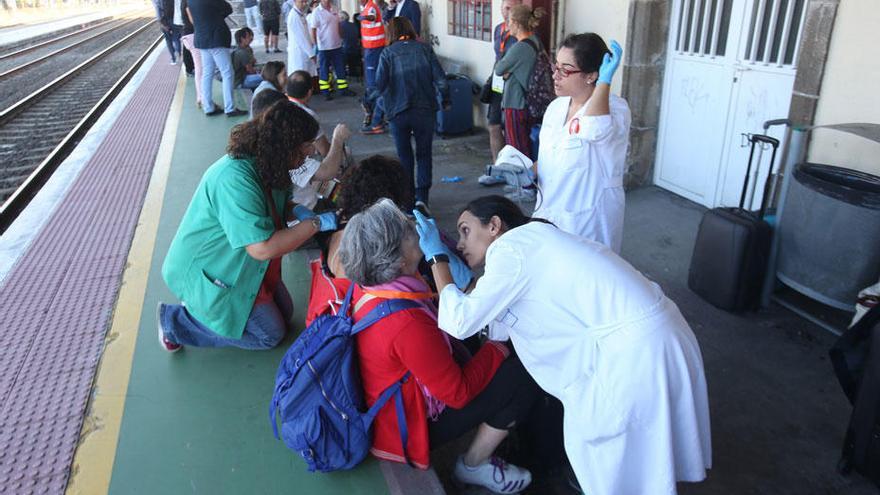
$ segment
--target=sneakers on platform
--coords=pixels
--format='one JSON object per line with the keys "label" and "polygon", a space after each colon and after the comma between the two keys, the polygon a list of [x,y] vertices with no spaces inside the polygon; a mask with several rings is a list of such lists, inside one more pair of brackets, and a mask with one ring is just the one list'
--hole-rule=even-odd
{"label": "sneakers on platform", "polygon": [[382,134],[386,132],[385,126],[380,124],[376,126],[370,126],[368,125],[361,128],[361,134],[370,135],[378,134]]}
{"label": "sneakers on platform", "polygon": [[357,96],[357,93],[352,90],[348,88],[347,88],[340,90],[340,96],[345,96],[352,97]]}
{"label": "sneakers on platform", "polygon": [[475,485],[482,486],[495,493],[502,494],[513,494],[521,492],[529,485],[532,479],[531,473],[525,469],[508,463],[497,457],[491,457],[489,461],[479,466],[473,467],[465,466],[462,455],[458,457],[453,473],[453,478],[458,484]]}
{"label": "sneakers on platform", "polygon": [[160,344],[165,351],[171,353],[176,352],[184,346],[172,342],[166,337],[166,333],[163,326],[161,317],[163,304],[161,302],[157,304],[156,315],[156,319],[158,331],[158,338]]}
{"label": "sneakers on platform", "polygon": [[248,111],[244,110],[236,109],[234,110],[226,113],[226,116],[231,118],[236,117],[238,117],[248,115]]}
{"label": "sneakers on platform", "polygon": [[491,186],[505,183],[506,181],[504,177],[499,175],[491,175],[483,174],[478,179],[478,184],[485,186]]}

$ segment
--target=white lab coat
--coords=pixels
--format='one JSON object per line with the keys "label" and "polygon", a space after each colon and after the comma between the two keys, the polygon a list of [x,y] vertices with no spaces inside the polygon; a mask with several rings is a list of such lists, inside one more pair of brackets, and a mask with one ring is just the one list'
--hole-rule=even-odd
{"label": "white lab coat", "polygon": [[294,6],[290,11],[287,18],[288,44],[287,70],[288,74],[292,74],[295,70],[304,70],[308,72],[313,76],[317,75],[317,64],[312,58],[315,54],[315,46],[312,42],[310,32],[305,14],[300,12]]}
{"label": "white lab coat", "polygon": [[658,287],[604,245],[560,231],[551,225],[533,222],[506,232],[488,247],[484,274],[468,296],[451,284],[441,291],[438,324],[445,332],[462,339],[490,325],[490,339],[512,339],[522,363],[539,385],[563,402],[565,448],[581,486],[590,495],[676,494],[676,481],[701,481],[712,460],[707,392],[702,359],[696,338],[674,303]]}
{"label": "white lab coat", "polygon": [[538,185],[542,194],[533,216],[549,220],[563,230],[607,245],[616,253],[620,253],[622,237],[624,206],[623,176],[627,151],[629,144],[630,111],[624,99],[611,94],[609,101],[610,115],[585,117],[586,103],[570,120],[566,121],[571,97],[560,97],[551,102],[545,113],[540,133],[540,147],[538,159]]}

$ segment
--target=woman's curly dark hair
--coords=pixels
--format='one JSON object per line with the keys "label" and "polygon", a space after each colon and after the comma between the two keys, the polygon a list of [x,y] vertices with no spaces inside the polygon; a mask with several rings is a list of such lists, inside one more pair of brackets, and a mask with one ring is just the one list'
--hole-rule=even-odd
{"label": "woman's curly dark hair", "polygon": [[226,152],[234,158],[253,158],[255,167],[264,183],[275,189],[289,189],[291,185],[289,170],[300,166],[306,157],[301,152],[302,145],[315,139],[319,131],[319,126],[314,118],[294,103],[285,100],[277,102],[254,119],[236,126],[232,129]]}
{"label": "woman's curly dark hair", "polygon": [[347,220],[382,198],[389,198],[396,204],[402,206],[412,204],[412,187],[408,184],[409,179],[398,160],[390,157],[379,155],[373,155],[363,160],[357,165],[348,169],[340,179],[340,192],[336,202],[340,210],[340,219]]}

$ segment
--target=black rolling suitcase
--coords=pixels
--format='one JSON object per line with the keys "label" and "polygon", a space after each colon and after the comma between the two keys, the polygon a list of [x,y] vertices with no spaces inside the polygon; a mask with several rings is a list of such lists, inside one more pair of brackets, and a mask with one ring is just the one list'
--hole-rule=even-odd
{"label": "black rolling suitcase", "polygon": [[[688,283],[689,288],[708,302],[719,308],[730,311],[757,309],[770,248],[771,228],[763,219],[766,205],[767,190],[779,141],[766,135],[750,135],[751,148],[739,208],[724,207],[711,209],[705,213],[699,227],[689,270]],[[760,160],[765,144],[772,148],[770,167],[764,189],[764,196],[760,209],[755,213],[744,208],[755,150],[759,149],[756,169],[760,168]],[[756,170],[754,180],[756,189],[758,170]]]}

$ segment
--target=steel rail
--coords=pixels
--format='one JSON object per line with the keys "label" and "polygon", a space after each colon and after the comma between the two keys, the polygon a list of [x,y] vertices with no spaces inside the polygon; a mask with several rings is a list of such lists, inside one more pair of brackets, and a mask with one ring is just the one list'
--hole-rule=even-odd
{"label": "steel rail", "polygon": [[93,40],[106,34],[123,28],[139,20],[137,17],[126,21],[117,26],[106,29],[89,37],[58,49],[50,53],[8,70],[4,72],[0,73],[0,80],[27,68],[44,61],[54,56],[70,50],[78,46]]}
{"label": "steel rail", "polygon": [[110,89],[89,111],[16,190],[0,207],[0,234],[4,233],[12,223],[28,204],[57,168],[76,146],[84,135],[88,131],[146,60],[164,38],[160,35],[144,52]]}
{"label": "steel rail", "polygon": [[26,53],[46,46],[76,35],[82,34],[93,29],[98,28],[118,20],[120,18],[111,18],[111,19],[86,27],[82,29],[53,38],[6,54],[0,55],[0,61]]}
{"label": "steel rail", "polygon": [[141,27],[70,70],[18,102],[0,112],[0,125],[6,124],[9,120],[35,102],[42,98],[53,89],[71,79],[83,70],[89,67],[149,27],[156,23],[156,20],[151,20]]}

